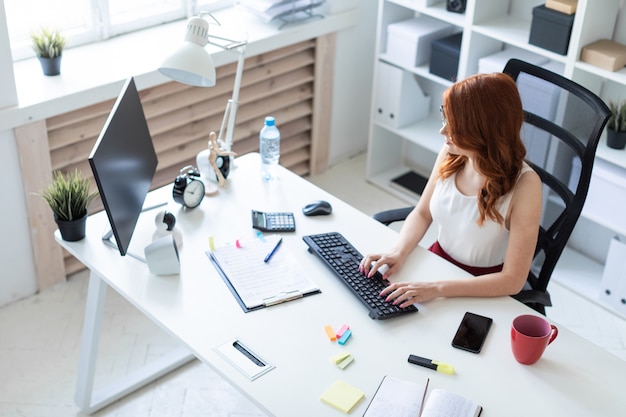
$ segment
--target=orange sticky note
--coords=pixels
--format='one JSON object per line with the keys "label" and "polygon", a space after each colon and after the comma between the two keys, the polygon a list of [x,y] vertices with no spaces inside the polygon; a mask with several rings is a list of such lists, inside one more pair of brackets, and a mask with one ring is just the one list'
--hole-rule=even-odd
{"label": "orange sticky note", "polygon": [[326,325],[324,328],[327,335],[330,341],[335,341],[337,340],[336,335],[331,326],[332,325]]}

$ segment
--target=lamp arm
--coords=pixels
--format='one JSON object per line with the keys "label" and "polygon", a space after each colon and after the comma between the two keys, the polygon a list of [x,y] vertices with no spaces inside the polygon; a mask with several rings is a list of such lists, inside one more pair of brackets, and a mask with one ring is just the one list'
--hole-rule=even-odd
{"label": "lamp arm", "polygon": [[[239,101],[239,95],[244,64],[245,44],[240,47],[237,50],[239,54],[235,77],[232,97],[227,104],[219,133],[218,140],[224,143],[226,151],[231,151],[233,143],[233,137]],[[226,128],[226,137],[223,139],[223,133]],[[227,123],[227,127],[225,128],[226,123]]]}

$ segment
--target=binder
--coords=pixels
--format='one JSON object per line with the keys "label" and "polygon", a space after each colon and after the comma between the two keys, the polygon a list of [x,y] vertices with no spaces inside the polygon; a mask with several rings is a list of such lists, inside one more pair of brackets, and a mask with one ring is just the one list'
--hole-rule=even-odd
{"label": "binder", "polygon": [[[294,300],[321,292],[315,283],[306,273],[284,244],[274,251],[280,238],[277,234],[262,238],[257,238],[247,241],[224,245],[208,252],[207,255],[244,312],[248,312]],[[273,251],[270,261],[265,262],[266,256]]]}

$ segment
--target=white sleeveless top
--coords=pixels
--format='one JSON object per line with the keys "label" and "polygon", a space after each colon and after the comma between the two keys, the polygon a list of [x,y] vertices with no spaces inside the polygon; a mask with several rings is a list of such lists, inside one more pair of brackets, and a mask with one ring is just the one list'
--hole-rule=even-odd
{"label": "white sleeveless top", "polygon": [[[477,197],[464,195],[456,187],[456,173],[444,180],[438,179],[430,203],[430,210],[432,217],[438,228],[438,241],[442,249],[455,260],[466,265],[476,267],[489,267],[499,265],[503,263],[508,244],[509,232],[503,224],[501,225],[487,218],[480,227],[477,223],[479,216]],[[510,192],[501,198],[497,208],[502,217],[506,218],[515,188]],[[525,161],[518,178],[524,173],[532,169]]]}

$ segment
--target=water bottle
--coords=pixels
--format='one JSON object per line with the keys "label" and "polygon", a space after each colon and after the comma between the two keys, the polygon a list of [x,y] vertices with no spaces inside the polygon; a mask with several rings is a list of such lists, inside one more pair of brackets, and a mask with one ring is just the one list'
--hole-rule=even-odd
{"label": "water bottle", "polygon": [[275,125],[275,121],[274,117],[269,116],[265,118],[264,125],[260,132],[260,151],[262,167],[261,168],[261,175],[263,180],[268,181],[276,177],[276,168],[279,162],[280,152],[280,133],[278,129]]}

